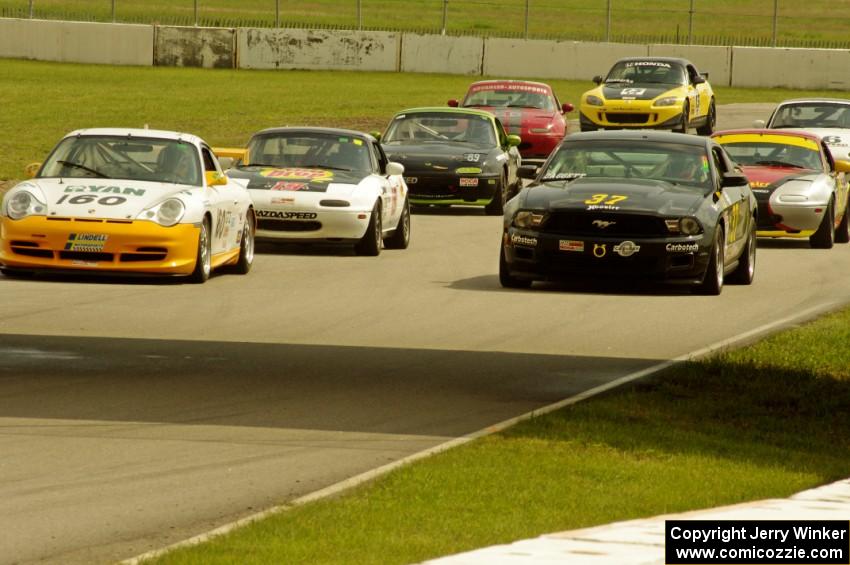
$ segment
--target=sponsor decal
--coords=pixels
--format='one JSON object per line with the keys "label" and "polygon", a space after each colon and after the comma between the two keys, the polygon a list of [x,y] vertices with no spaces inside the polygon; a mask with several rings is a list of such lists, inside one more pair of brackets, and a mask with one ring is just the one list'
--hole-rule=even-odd
{"label": "sponsor decal", "polygon": [[304,189],[308,186],[306,183],[295,182],[285,181],[281,181],[274,184],[269,190],[276,191],[298,191]]}
{"label": "sponsor decal", "polygon": [[538,241],[536,237],[532,237],[515,234],[511,234],[511,242],[513,245],[517,245],[535,247],[537,246]]}
{"label": "sponsor decal", "polygon": [[309,220],[317,218],[317,213],[313,212],[289,211],[263,210],[257,210],[257,216],[263,218],[279,219],[284,220],[288,219],[303,220]]}
{"label": "sponsor decal", "polygon": [[548,94],[548,89],[538,86],[525,84],[503,83],[488,83],[490,84],[475,85],[469,90],[474,93],[484,91],[506,90],[520,92],[532,92],[542,94]]}
{"label": "sponsor decal", "polygon": [[594,244],[593,249],[593,253],[594,257],[599,258],[603,258],[607,253],[606,244]]}
{"label": "sponsor decal", "polygon": [[271,168],[267,169],[263,169],[258,173],[264,177],[287,180],[314,182],[329,182],[333,179],[334,175],[332,171],[317,169],[293,168],[275,169],[277,168]]}
{"label": "sponsor decal", "polygon": [[418,181],[418,177],[404,177],[405,182],[409,185],[412,184],[416,184]]}
{"label": "sponsor decal", "polygon": [[559,250],[563,251],[580,252],[584,252],[584,242],[575,240],[559,240]]}
{"label": "sponsor decal", "polygon": [[81,251],[98,252],[102,251],[108,239],[108,235],[102,234],[70,233],[64,249],[68,251]]}
{"label": "sponsor decal", "polygon": [[295,199],[291,197],[272,197],[270,200],[271,204],[286,205],[293,204]]}
{"label": "sponsor decal", "polygon": [[665,247],[666,252],[697,252],[700,246],[696,243],[668,243]]}
{"label": "sponsor decal", "polygon": [[591,224],[600,229],[605,229],[617,223],[616,221],[594,220]]}
{"label": "sponsor decal", "polygon": [[565,181],[574,180],[585,177],[587,173],[576,173],[566,172],[568,173],[548,174],[542,178],[545,180],[563,180]]}
{"label": "sponsor decal", "polygon": [[595,194],[583,202],[587,205],[587,210],[591,211],[598,210],[620,210],[619,203],[628,199],[628,196],[622,195]]}
{"label": "sponsor decal", "polygon": [[765,188],[770,186],[770,183],[761,181],[754,181],[750,182],[750,187],[753,188]]}
{"label": "sponsor decal", "polygon": [[632,62],[626,62],[625,65],[626,68],[633,67],[648,66],[652,67],[656,67],[671,68],[671,65],[668,63],[657,61],[636,61]]}
{"label": "sponsor decal", "polygon": [[646,92],[646,88],[635,88],[631,87],[629,88],[625,88],[621,90],[621,95],[625,97],[626,96],[642,96]]}
{"label": "sponsor decal", "polygon": [[74,193],[85,192],[94,193],[127,195],[134,196],[144,196],[146,189],[114,186],[100,185],[72,185],[65,187],[64,192],[67,193]]}
{"label": "sponsor decal", "polygon": [[842,138],[839,136],[824,136],[822,139],[826,144],[831,145],[842,146],[847,145],[842,143]]}
{"label": "sponsor decal", "polygon": [[613,251],[622,257],[629,257],[640,251],[640,246],[631,241],[625,241],[621,243],[614,246]]}
{"label": "sponsor decal", "polygon": [[[127,197],[112,195],[99,197],[93,194],[79,194],[71,197],[67,194],[63,194],[56,202],[56,204],[60,204],[64,202],[75,205],[96,203],[103,206],[113,206],[121,204],[127,201]],[[89,209],[88,212],[92,214],[97,210]]]}
{"label": "sponsor decal", "polygon": [[477,187],[479,179],[476,177],[459,177],[459,186],[464,187]]}

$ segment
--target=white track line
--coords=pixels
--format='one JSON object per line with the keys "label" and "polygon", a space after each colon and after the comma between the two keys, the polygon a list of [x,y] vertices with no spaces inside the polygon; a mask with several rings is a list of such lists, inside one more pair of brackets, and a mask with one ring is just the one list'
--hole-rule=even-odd
{"label": "white track line", "polygon": [[809,308],[791,316],[772,322],[705,347],[635,372],[554,403],[443,443],[297,498],[286,504],[276,506],[201,534],[159,549],[153,550],[123,561],[120,565],[137,565],[179,548],[197,545],[273,515],[278,514],[313,501],[328,497],[370,481],[410,463],[449,450],[479,438],[499,432],[518,423],[574,404],[625,384],[661,371],[681,362],[701,358],[718,351],[745,344],[794,324],[809,320],[838,308],[847,303],[843,301],[834,301]]}

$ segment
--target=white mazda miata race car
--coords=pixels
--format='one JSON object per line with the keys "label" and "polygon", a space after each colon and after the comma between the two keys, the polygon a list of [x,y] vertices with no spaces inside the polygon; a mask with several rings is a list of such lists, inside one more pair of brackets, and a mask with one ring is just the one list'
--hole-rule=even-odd
{"label": "white mazda miata race car", "polygon": [[238,159],[227,173],[232,179],[246,179],[258,218],[257,239],[308,242],[351,242],[359,255],[378,255],[383,247],[401,249],[407,248],[410,240],[410,215],[407,186],[402,176],[404,169],[401,164],[389,161],[377,140],[370,135],[349,130],[325,128],[292,128],[263,129],[252,137],[246,149],[215,149],[218,155]]}

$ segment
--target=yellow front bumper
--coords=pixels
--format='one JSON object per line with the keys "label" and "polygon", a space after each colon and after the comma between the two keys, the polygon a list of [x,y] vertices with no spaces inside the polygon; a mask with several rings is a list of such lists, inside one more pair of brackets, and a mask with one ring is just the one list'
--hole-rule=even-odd
{"label": "yellow front bumper", "polygon": [[194,270],[200,228],[192,224],[180,224],[170,227],[163,227],[153,222],[143,221],[61,218],[47,218],[39,215],[18,220],[0,218],[0,265],[12,268],[39,269],[75,269],[84,270],[189,275]]}
{"label": "yellow front bumper", "polygon": [[605,106],[598,106],[582,105],[581,110],[582,116],[588,121],[597,126],[613,128],[618,126],[627,127],[671,127],[675,125],[681,120],[682,105],[655,107],[648,103],[621,104],[614,102],[606,102]]}

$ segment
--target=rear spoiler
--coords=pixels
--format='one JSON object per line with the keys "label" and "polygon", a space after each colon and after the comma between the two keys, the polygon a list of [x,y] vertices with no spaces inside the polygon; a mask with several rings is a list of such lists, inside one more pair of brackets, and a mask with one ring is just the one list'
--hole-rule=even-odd
{"label": "rear spoiler", "polygon": [[220,161],[223,168],[230,168],[236,161],[247,162],[248,158],[248,150],[243,148],[216,148],[212,148],[213,152]]}

